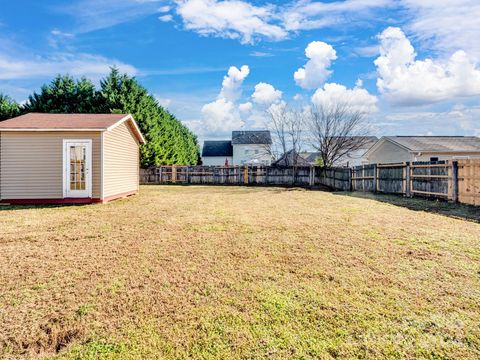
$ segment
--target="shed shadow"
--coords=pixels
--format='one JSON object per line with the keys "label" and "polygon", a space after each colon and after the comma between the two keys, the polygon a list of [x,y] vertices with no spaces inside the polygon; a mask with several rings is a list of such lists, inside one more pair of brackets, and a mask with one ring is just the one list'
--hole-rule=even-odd
{"label": "shed shadow", "polygon": [[400,195],[378,194],[363,192],[334,192],[335,195],[348,196],[358,198],[369,199],[402,207],[415,211],[423,211],[441,215],[453,218],[466,220],[478,223],[480,223],[480,207],[477,207],[470,205],[454,203],[438,199],[416,198],[407,198]]}
{"label": "shed shadow", "polygon": [[85,207],[83,206],[96,205],[94,204],[87,203],[83,204],[79,203],[80,204],[38,204],[20,205],[0,204],[0,212],[3,211],[27,210],[30,209],[38,209],[59,208],[64,208],[80,206]]}

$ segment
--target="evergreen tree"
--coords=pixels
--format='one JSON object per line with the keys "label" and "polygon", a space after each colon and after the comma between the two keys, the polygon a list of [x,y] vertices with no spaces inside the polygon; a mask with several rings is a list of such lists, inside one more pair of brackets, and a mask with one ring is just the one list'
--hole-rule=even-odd
{"label": "evergreen tree", "polygon": [[14,117],[20,115],[20,105],[8,96],[1,93],[0,94],[0,121]]}
{"label": "evergreen tree", "polygon": [[75,81],[70,75],[59,75],[49,84],[42,86],[40,93],[34,93],[28,97],[29,99],[24,109],[28,112],[59,113],[93,113],[97,105],[97,93],[94,85],[89,79],[83,78]]}
{"label": "evergreen tree", "polygon": [[117,68],[112,68],[111,73],[101,81],[101,88],[98,95],[99,103],[98,112],[107,113],[113,112],[120,113],[129,113],[133,115],[148,143],[141,146],[141,160],[142,166],[179,164],[196,164],[198,160],[199,149],[196,137],[177,119],[160,105],[151,94],[133,78],[125,74],[120,74]]}
{"label": "evergreen tree", "polygon": [[[24,107],[25,112],[62,113],[128,113],[133,115],[147,141],[146,145],[141,145],[141,165],[145,167],[153,165],[172,165],[197,164],[199,159],[199,148],[196,136],[169,112],[159,105],[155,98],[142,86],[138,83],[136,79],[125,74],[120,74],[118,69],[112,68],[111,73],[101,81],[98,92],[90,80],[83,78],[76,80],[68,75],[59,75],[49,84],[44,85],[39,93],[33,93]],[[17,104],[4,97],[5,101],[0,96],[1,116],[11,117],[8,106],[15,106],[18,113],[20,109]]]}

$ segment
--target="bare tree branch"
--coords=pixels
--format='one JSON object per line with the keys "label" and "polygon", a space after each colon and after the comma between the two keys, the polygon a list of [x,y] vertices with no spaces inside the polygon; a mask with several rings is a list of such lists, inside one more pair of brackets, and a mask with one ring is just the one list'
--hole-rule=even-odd
{"label": "bare tree branch", "polygon": [[308,116],[307,123],[311,139],[311,144],[320,154],[323,166],[330,167],[334,165],[337,161],[363,147],[368,141],[368,123],[364,113],[354,109],[346,102],[333,103],[335,104],[318,106],[311,108]]}
{"label": "bare tree branch", "polygon": [[[268,127],[273,134],[274,144],[277,151],[277,159],[283,156],[285,161],[285,165],[290,166],[297,166],[297,163],[304,144],[305,113],[290,108],[286,105],[282,104],[278,104],[268,108],[266,111],[267,117],[269,120]],[[293,155],[290,158],[289,154]]]}

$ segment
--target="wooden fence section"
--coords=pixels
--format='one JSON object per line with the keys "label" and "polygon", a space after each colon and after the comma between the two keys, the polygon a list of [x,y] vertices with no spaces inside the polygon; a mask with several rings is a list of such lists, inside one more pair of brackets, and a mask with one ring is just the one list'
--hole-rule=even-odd
{"label": "wooden fence section", "polygon": [[435,163],[418,162],[412,164],[406,163],[388,164],[374,164],[359,166],[352,169],[352,190],[357,191],[386,193],[389,194],[402,194],[406,196],[425,196],[452,199],[453,193],[453,187],[451,186],[452,174],[452,164],[447,162]]}
{"label": "wooden fence section", "polygon": [[306,187],[325,186],[336,190],[374,192],[392,194],[399,194],[410,197],[416,196],[445,199],[473,205],[480,205],[480,160],[457,160],[459,161],[401,163],[393,164],[376,164],[364,165],[351,168],[291,167],[245,166],[163,166],[141,170],[141,183],[146,184],[201,184],[224,185],[262,185],[285,186],[302,186]]}
{"label": "wooden fence section", "polygon": [[458,201],[467,204],[480,206],[480,160],[458,160]]}
{"label": "wooden fence section", "polygon": [[141,169],[141,182],[144,184],[201,184],[224,185],[266,185],[289,186],[303,186],[310,187],[322,185],[330,187],[335,189],[349,191],[351,187],[350,168],[332,168],[324,169],[317,167],[296,167],[240,166],[229,167],[221,166],[162,166],[146,169]]}

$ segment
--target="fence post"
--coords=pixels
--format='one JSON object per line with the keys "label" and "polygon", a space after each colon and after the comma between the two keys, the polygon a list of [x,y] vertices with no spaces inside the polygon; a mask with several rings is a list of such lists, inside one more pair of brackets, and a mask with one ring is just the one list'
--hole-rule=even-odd
{"label": "fence post", "polygon": [[457,161],[453,161],[452,164],[452,179],[451,177],[452,185],[452,201],[454,202],[458,202],[458,163]]}
{"label": "fence post", "polygon": [[412,186],[411,177],[411,171],[410,162],[406,162],[405,169],[405,196],[407,197],[411,197],[411,184]]}
{"label": "fence post", "polygon": [[354,187],[352,178],[353,176],[353,168],[350,168],[349,166],[348,179],[349,187],[349,191],[353,191],[352,192],[355,190]]}
{"label": "fence post", "polygon": [[177,170],[175,165],[173,165],[172,168],[172,183],[174,184],[176,183],[177,175]]}
{"label": "fence post", "polygon": [[314,186],[314,167],[312,166],[310,166],[309,175],[309,184],[311,187]]}
{"label": "fence post", "polygon": [[245,165],[244,168],[244,184],[247,185],[248,185],[249,181],[249,176],[248,165]]}
{"label": "fence post", "polygon": [[362,192],[365,192],[365,166],[366,165],[362,164]]}
{"label": "fence post", "polygon": [[378,173],[379,169],[377,166],[377,164],[374,164],[373,171],[373,192],[376,193],[378,192],[379,188],[379,175]]}

